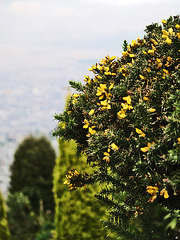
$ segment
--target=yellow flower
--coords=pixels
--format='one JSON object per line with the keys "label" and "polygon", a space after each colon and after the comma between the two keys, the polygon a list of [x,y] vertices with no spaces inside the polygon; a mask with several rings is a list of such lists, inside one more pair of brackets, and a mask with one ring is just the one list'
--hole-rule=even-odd
{"label": "yellow flower", "polygon": [[146,77],[144,77],[144,76],[140,74],[141,75],[139,75],[141,79],[146,79]]}
{"label": "yellow flower", "polygon": [[85,129],[89,127],[89,123],[87,119],[84,119],[84,124],[83,128],[85,128]]}
{"label": "yellow flower", "polygon": [[110,84],[109,89],[110,90],[113,88],[114,84],[114,82]]}
{"label": "yellow flower", "polygon": [[115,56],[113,56],[109,59],[112,61],[117,57]]}
{"label": "yellow flower", "polygon": [[143,52],[146,56],[147,54],[147,52],[143,50]]}
{"label": "yellow flower", "polygon": [[154,50],[148,50],[149,55],[150,54],[154,54]]}
{"label": "yellow flower", "polygon": [[167,188],[163,188],[160,193],[160,196],[164,195],[164,197],[165,199],[169,198],[169,195],[167,190],[165,189]]}
{"label": "yellow flower", "polygon": [[127,104],[128,103],[121,103],[121,107],[122,106],[124,110],[130,110],[134,108],[132,106]]}
{"label": "yellow flower", "polygon": [[173,34],[173,28],[169,28],[168,31],[172,36]]}
{"label": "yellow flower", "polygon": [[130,106],[131,102],[131,98],[129,94],[127,97],[123,97],[124,102],[125,100]]}
{"label": "yellow flower", "polygon": [[166,20],[162,20],[162,23],[165,24],[168,22]]}
{"label": "yellow flower", "polygon": [[164,39],[167,39],[168,37],[168,35],[166,35],[162,34],[162,38]]}
{"label": "yellow flower", "polygon": [[91,80],[89,76],[84,75],[85,78],[84,81],[89,83],[90,85],[91,81]]}
{"label": "yellow flower", "polygon": [[180,29],[180,25],[178,23],[177,25],[176,23],[175,28],[179,30]]}
{"label": "yellow flower", "polygon": [[117,113],[117,114],[119,118],[120,119],[124,119],[126,117],[125,110],[122,110]]}
{"label": "yellow flower", "polygon": [[[104,153],[105,157],[104,155],[103,160],[107,161],[105,162],[108,163],[110,162],[110,155],[106,152]],[[107,154],[109,155],[106,155]]]}
{"label": "yellow flower", "polygon": [[156,109],[155,108],[151,108],[147,110],[149,111],[148,112],[152,113],[156,111]]}
{"label": "yellow flower", "polygon": [[164,74],[169,76],[170,74],[168,70],[164,69],[163,70]]}
{"label": "yellow flower", "polygon": [[104,152],[105,157],[106,156],[110,156],[111,155],[107,152]]}
{"label": "yellow flower", "polygon": [[165,30],[162,30],[163,34],[164,35],[168,36],[169,34],[170,33]]}
{"label": "yellow flower", "polygon": [[105,98],[105,100],[100,102],[101,106],[102,105],[104,106],[100,109],[104,110],[107,109],[111,109],[111,105],[109,100],[108,99],[108,95],[106,100]]}
{"label": "yellow flower", "polygon": [[149,186],[146,188],[148,193],[152,195],[157,195],[158,191],[158,187],[154,186],[153,188],[153,186]]}
{"label": "yellow flower", "polygon": [[129,55],[130,54],[126,51],[121,53],[123,54],[122,55],[125,57]]}
{"label": "yellow flower", "polygon": [[135,54],[130,54],[128,55],[132,58],[135,57]]}
{"label": "yellow flower", "polygon": [[92,109],[91,111],[90,109],[89,115],[93,115],[94,113],[94,109]]}
{"label": "yellow flower", "polygon": [[177,139],[180,144],[180,137],[177,138]]}
{"label": "yellow flower", "polygon": [[149,98],[145,96],[143,98],[144,101],[149,101]]}
{"label": "yellow flower", "polygon": [[152,39],[151,38],[151,43],[152,41],[154,45],[158,45],[158,42],[156,40]]}
{"label": "yellow flower", "polygon": [[144,147],[139,149],[143,152],[145,152],[149,151],[149,149],[151,148],[147,147]]}
{"label": "yellow flower", "polygon": [[73,98],[78,98],[79,96],[79,94],[75,94],[74,93]]}
{"label": "yellow flower", "polygon": [[88,128],[90,134],[93,135],[97,132],[94,130],[90,127],[89,126],[89,130]]}
{"label": "yellow flower", "polygon": [[98,87],[96,95],[99,96],[101,96],[104,92],[105,94],[106,84],[100,84],[100,87]]}
{"label": "yellow flower", "polygon": [[154,142],[150,143],[148,142],[147,146],[143,148],[141,148],[139,149],[143,152],[146,152],[150,150],[151,146],[153,146],[155,143]]}
{"label": "yellow flower", "polygon": [[109,146],[114,150],[118,150],[118,146],[114,143],[113,143]]}
{"label": "yellow flower", "polygon": [[140,130],[140,129],[136,128],[136,132],[141,136],[139,137],[145,137],[147,135]]}
{"label": "yellow flower", "polygon": [[165,41],[167,44],[171,44],[172,42],[172,40],[171,39],[167,37]]}
{"label": "yellow flower", "polygon": [[133,47],[138,45],[138,42],[136,40],[132,40],[131,45]]}

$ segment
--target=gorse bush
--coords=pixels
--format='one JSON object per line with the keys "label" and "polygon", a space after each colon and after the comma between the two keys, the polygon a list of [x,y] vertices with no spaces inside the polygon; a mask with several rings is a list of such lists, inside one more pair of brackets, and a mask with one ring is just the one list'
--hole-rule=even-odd
{"label": "gorse bush", "polygon": [[[88,163],[94,168],[94,174],[81,174],[71,170],[67,176],[70,189],[76,188],[95,181],[106,183],[97,198],[108,205],[111,218],[105,224],[114,231],[123,239],[177,239],[180,231],[179,217],[180,189],[180,69],[180,20],[178,16],[163,21],[161,25],[155,23],[146,27],[144,39],[133,40],[129,45],[125,42],[122,57],[106,57],[98,64],[93,65],[89,70],[94,73],[94,78],[85,75],[85,84],[70,82],[71,86],[76,90],[63,113],[54,117],[62,124],[53,133],[57,136],[62,136],[67,139],[74,139],[78,144],[78,149],[86,154]],[[155,213],[153,218],[151,212]]]}

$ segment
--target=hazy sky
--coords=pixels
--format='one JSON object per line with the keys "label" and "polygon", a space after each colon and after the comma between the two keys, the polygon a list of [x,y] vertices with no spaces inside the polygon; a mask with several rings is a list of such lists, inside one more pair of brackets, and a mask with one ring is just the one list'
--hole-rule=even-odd
{"label": "hazy sky", "polygon": [[88,74],[88,68],[93,64],[100,61],[100,59],[108,54],[119,56],[121,55],[123,39],[127,39],[130,44],[131,40],[143,37],[145,26],[155,22],[160,22],[170,16],[179,14],[180,4],[180,0],[33,0],[0,0],[0,81],[6,79],[19,82],[24,81],[37,83],[37,81],[43,81],[45,82],[58,80],[62,85],[68,84],[68,80],[72,79],[79,80],[83,79],[84,74]]}

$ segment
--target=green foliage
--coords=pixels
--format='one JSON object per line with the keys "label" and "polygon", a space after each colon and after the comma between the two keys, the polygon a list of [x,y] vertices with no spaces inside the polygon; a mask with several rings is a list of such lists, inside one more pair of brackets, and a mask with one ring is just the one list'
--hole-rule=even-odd
{"label": "green foliage", "polygon": [[41,231],[38,231],[40,232],[36,235],[35,240],[51,240],[55,239],[56,234],[54,228],[54,224],[51,222],[47,221],[46,220],[42,226]]}
{"label": "green foliage", "polygon": [[10,194],[8,197],[7,202],[8,210],[7,214],[9,226],[10,231],[12,240],[34,240],[34,238],[37,232],[40,228],[40,225],[38,221],[37,217],[33,211],[32,210],[28,197],[23,194],[23,193],[19,192],[19,193]]}
{"label": "green foliage", "polygon": [[42,202],[44,212],[49,209],[53,214],[54,210],[54,200],[52,190],[53,185],[53,181],[52,174],[55,162],[55,152],[50,143],[45,137],[37,138],[30,136],[23,140],[23,141],[18,147],[14,155],[14,161],[11,167],[10,187],[9,191],[12,193],[18,192],[22,192],[29,198],[33,211],[39,213],[40,206],[40,202]]}
{"label": "green foliage", "polygon": [[[112,57],[108,56],[99,63],[92,66],[89,70],[94,73],[94,78],[85,75],[86,83],[82,89],[76,88],[77,92],[73,94],[63,114],[54,116],[61,123],[53,134],[57,136],[62,136],[66,139],[73,139],[78,143],[79,149],[87,155],[87,162],[96,167],[92,175],[69,173],[69,186],[80,186],[80,181],[90,183],[89,179],[106,183],[106,187],[96,197],[110,208],[110,220],[105,224],[123,239],[163,239],[170,240],[179,238],[179,229],[180,176],[180,77],[179,60],[180,24],[179,16],[162,21],[163,26],[156,23],[146,27],[146,34],[143,39],[133,40],[130,45],[124,47],[121,58]],[[157,209],[157,219],[151,219],[150,215],[153,203]],[[163,222],[161,226],[157,224]],[[148,227],[152,231],[147,231]]]}
{"label": "green foliage", "polygon": [[1,191],[0,194],[0,240],[8,240],[10,239],[10,235],[7,222],[5,208],[4,201]]}
{"label": "green foliage", "polygon": [[[101,240],[105,239],[107,234],[107,230],[103,228],[99,218],[105,217],[105,212],[104,208],[97,206],[95,201],[94,194],[98,188],[94,185],[88,188],[79,189],[76,191],[69,191],[67,185],[64,184],[65,180],[66,180],[65,176],[69,168],[73,168],[73,166],[79,166],[79,171],[86,170],[83,166],[85,162],[85,157],[76,155],[76,145],[74,141],[66,141],[60,138],[59,142],[60,156],[56,161],[56,165],[54,171],[54,193],[56,206],[55,217],[55,223],[57,236],[56,240],[69,240],[73,239],[82,240]],[[110,237],[107,239],[111,239]]]}

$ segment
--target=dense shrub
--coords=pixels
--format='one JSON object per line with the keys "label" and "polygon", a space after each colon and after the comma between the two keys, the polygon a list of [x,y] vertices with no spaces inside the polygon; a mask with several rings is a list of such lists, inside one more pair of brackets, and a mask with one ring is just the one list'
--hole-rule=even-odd
{"label": "dense shrub", "polygon": [[[85,84],[69,82],[76,91],[72,96],[65,111],[54,117],[62,124],[54,131],[54,135],[61,136],[67,139],[75,139],[79,146],[79,150],[84,152],[87,156],[87,162],[96,167],[93,174],[78,174],[72,171],[67,176],[71,189],[95,181],[105,182],[106,186],[97,197],[110,208],[110,221],[105,224],[124,239],[178,239],[180,230],[179,218],[180,186],[180,72],[179,66],[180,62],[180,20],[178,16],[162,21],[162,25],[152,24],[146,28],[144,39],[133,40],[128,46],[125,41],[122,57],[106,57],[98,64],[93,65],[89,70],[94,73],[94,78],[85,75]],[[154,213],[153,218],[150,212]]]}
{"label": "dense shrub", "polygon": [[8,240],[10,239],[10,235],[7,222],[5,208],[4,201],[1,191],[0,194],[0,240]]}

